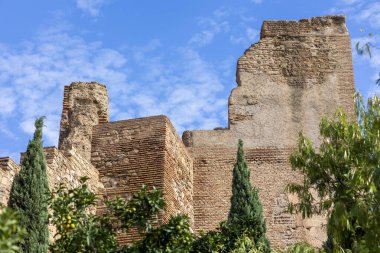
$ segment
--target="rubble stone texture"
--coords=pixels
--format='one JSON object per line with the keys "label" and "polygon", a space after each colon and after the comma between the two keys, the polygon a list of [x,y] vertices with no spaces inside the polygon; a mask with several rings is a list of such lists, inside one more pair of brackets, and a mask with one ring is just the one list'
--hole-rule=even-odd
{"label": "rubble stone texture", "polygon": [[[71,187],[76,186],[81,175],[90,177],[90,187],[107,198],[128,197],[143,185],[162,189],[167,205],[166,211],[158,217],[160,222],[166,222],[172,214],[183,213],[189,215],[192,228],[196,231],[216,229],[220,221],[227,219],[230,202],[233,164],[235,163],[238,139],[244,140],[246,160],[251,171],[251,182],[258,188],[267,224],[267,234],[273,248],[283,248],[299,241],[305,241],[319,247],[326,237],[325,225],[327,218],[318,216],[303,221],[300,216],[287,214],[287,204],[296,199],[285,192],[285,186],[291,182],[301,182],[302,175],[291,170],[288,158],[295,146],[300,131],[313,140],[316,146],[319,142],[319,123],[322,115],[331,115],[339,106],[354,116],[354,83],[350,39],[343,16],[328,16],[295,21],[265,21],[262,27],[260,41],[250,47],[237,62],[237,87],[231,91],[228,110],[228,127],[217,130],[204,130],[184,131],[181,141],[167,116],[160,116],[109,122],[108,96],[105,86],[94,82],[86,83],[77,82],[65,87],[59,144],[59,148],[45,148],[50,186],[63,181]],[[0,200],[7,198],[11,181],[19,166],[7,158],[0,158],[1,181]],[[125,243],[136,238],[136,232],[120,236],[120,242]],[[105,208],[101,202],[97,210],[101,213]]]}
{"label": "rubble stone texture", "polygon": [[105,86],[94,82],[86,83],[76,82],[64,87],[64,94],[59,143],[59,149],[64,150],[75,148],[80,155],[89,161],[91,157],[91,149],[92,127],[100,123],[109,122],[109,107],[107,90]]}
{"label": "rubble stone texture", "polygon": [[0,158],[0,205],[6,206],[8,202],[11,188],[14,176],[19,172],[20,168],[12,159],[8,157],[3,157],[5,158]]}

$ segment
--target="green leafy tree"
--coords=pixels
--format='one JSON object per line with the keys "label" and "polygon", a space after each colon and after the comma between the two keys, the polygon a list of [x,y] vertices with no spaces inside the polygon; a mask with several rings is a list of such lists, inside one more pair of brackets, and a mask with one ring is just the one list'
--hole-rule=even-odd
{"label": "green leafy tree", "polygon": [[112,213],[116,219],[120,221],[121,225],[125,232],[132,228],[137,228],[140,232],[142,239],[136,242],[131,245],[122,247],[120,252],[129,253],[137,253],[141,252],[152,253],[177,252],[185,253],[190,251],[193,240],[193,236],[191,232],[187,216],[181,215],[172,216],[166,224],[158,224],[158,214],[164,212],[165,203],[162,191],[154,188],[148,192],[147,186],[143,186],[139,192],[133,194],[132,198],[128,201],[124,199],[120,198],[108,203]]}
{"label": "green leafy tree", "polygon": [[265,245],[263,252],[269,252],[270,250],[269,242],[266,237],[266,223],[263,214],[263,209],[259,197],[258,190],[251,185],[250,178],[250,171],[245,160],[243,146],[243,141],[239,139],[237,155],[237,160],[234,167],[233,172],[231,207],[229,212],[228,219],[224,227],[222,225],[222,231],[229,231],[228,233],[234,238],[238,238],[244,234],[250,238],[255,245]]}
{"label": "green leafy tree", "polygon": [[[144,185],[140,191],[133,194],[130,200],[126,200],[121,198],[111,201],[106,201],[109,211],[101,215],[96,215],[90,212],[95,209],[97,201],[95,194],[88,189],[86,182],[88,178],[82,178],[80,186],[70,190],[62,185],[53,193],[50,202],[50,207],[52,211],[51,222],[57,227],[56,240],[50,247],[52,253],[76,252],[89,253],[99,252],[104,253],[130,253],[145,252],[149,253],[174,252],[189,252],[193,240],[193,236],[189,229],[188,217],[181,215],[171,217],[167,224],[159,225],[156,220],[158,213],[162,212],[165,205],[162,192],[157,189],[148,190]],[[135,242],[130,245],[124,246],[119,245],[116,239],[116,230],[127,232],[133,228],[137,228],[141,233],[142,239]],[[112,226],[112,224],[117,224],[117,226]]]}
{"label": "green leafy tree", "polygon": [[142,240],[138,241],[130,247],[125,247],[123,252],[129,253],[133,252],[134,253],[146,252],[147,253],[159,253],[174,252],[183,253],[190,252],[192,247],[193,239],[193,234],[191,233],[189,228],[188,217],[184,215],[178,215],[171,218],[168,223],[157,227],[153,228],[147,232]]}
{"label": "green leafy tree", "polygon": [[159,190],[153,187],[153,189],[149,191],[147,186],[142,186],[142,188],[137,192],[133,194],[131,199],[127,200],[122,198],[116,198],[116,200],[106,202],[112,211],[113,215],[120,221],[121,228],[127,231],[132,228],[136,228],[142,233],[150,231],[155,224],[157,227],[158,214],[163,211],[165,207],[165,203],[162,191]]}
{"label": "green leafy tree", "polygon": [[50,251],[53,253],[81,252],[108,253],[116,252],[117,248],[116,234],[111,224],[110,219],[107,215],[96,215],[92,212],[95,208],[97,202],[95,193],[91,192],[86,184],[87,178],[82,178],[80,187],[68,190],[61,184],[58,189],[52,193],[52,197],[50,201],[50,207],[52,211],[51,219],[51,223],[55,226],[57,230],[54,243],[50,247]]}
{"label": "green leafy tree", "polygon": [[24,227],[29,234],[20,245],[21,251],[27,253],[46,253],[48,250],[48,240],[49,236],[48,227],[48,215],[47,200],[49,191],[46,170],[46,162],[43,149],[42,140],[42,132],[44,117],[40,117],[35,122],[35,131],[33,140],[29,141],[27,150],[21,164],[21,169],[18,175],[15,176],[12,186],[8,206],[14,210],[19,214],[20,221],[20,225]]}
{"label": "green leafy tree", "polygon": [[308,244],[304,242],[300,242],[293,245],[287,249],[285,250],[273,251],[270,253],[324,253],[326,252],[322,249],[319,249],[315,248]]}
{"label": "green leafy tree", "polygon": [[290,184],[287,188],[290,193],[295,193],[299,199],[299,203],[290,205],[290,210],[302,213],[303,217],[308,217],[328,211],[328,224],[327,228],[329,237],[327,249],[332,252],[358,252],[362,253],[369,252],[373,253],[380,252],[380,144],[380,101],[378,97],[369,98],[366,106],[359,95],[357,101],[357,115],[358,121],[350,119],[342,110],[338,110],[332,119],[323,118],[320,125],[320,133],[323,141],[318,149],[313,146],[310,140],[301,135],[298,142],[298,149],[289,157],[293,169],[302,172],[305,176],[302,184]]}
{"label": "green leafy tree", "polygon": [[215,231],[213,231],[203,232],[203,231],[194,239],[191,252],[194,253],[202,252],[203,253],[216,253],[225,252],[225,246],[227,243],[228,239],[219,229]]}
{"label": "green leafy tree", "polygon": [[19,252],[20,249],[18,245],[26,234],[25,230],[19,226],[19,224],[17,216],[10,208],[0,207],[0,252],[5,253],[14,253]]}

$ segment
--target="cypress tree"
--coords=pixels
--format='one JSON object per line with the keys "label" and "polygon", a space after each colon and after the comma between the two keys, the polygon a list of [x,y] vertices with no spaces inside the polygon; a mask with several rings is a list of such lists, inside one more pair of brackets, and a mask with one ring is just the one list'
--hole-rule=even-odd
{"label": "cypress tree", "polygon": [[21,169],[18,175],[14,179],[8,204],[9,207],[18,212],[20,219],[20,223],[26,230],[28,234],[24,239],[20,246],[21,252],[28,253],[48,253],[49,238],[48,225],[48,206],[47,201],[49,192],[46,168],[46,162],[43,149],[42,138],[42,132],[44,117],[40,117],[35,122],[35,131],[33,140],[29,141],[26,153],[21,163]]}
{"label": "cypress tree", "polygon": [[250,180],[250,171],[244,156],[243,141],[239,139],[237,155],[237,160],[234,166],[233,173],[231,207],[228,215],[227,226],[231,228],[236,238],[244,234],[252,239],[256,245],[261,245],[266,253],[270,251],[269,242],[266,237],[266,223],[263,214],[262,205],[259,198],[258,191],[256,188],[252,187]]}

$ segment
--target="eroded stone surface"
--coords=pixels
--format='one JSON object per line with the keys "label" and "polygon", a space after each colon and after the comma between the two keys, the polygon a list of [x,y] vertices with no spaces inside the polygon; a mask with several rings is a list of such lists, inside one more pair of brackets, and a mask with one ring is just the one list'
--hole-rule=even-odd
{"label": "eroded stone surface", "polygon": [[64,150],[70,150],[74,147],[80,155],[89,161],[91,158],[91,150],[92,128],[94,126],[104,122],[109,122],[109,107],[107,90],[104,85],[94,82],[74,82],[69,86],[65,86],[64,91],[63,107],[60,132],[59,145],[59,149]]}
{"label": "eroded stone surface", "polygon": [[6,206],[8,202],[12,185],[13,180],[16,174],[19,172],[20,168],[12,159],[8,157],[3,157],[5,158],[0,158],[0,205],[2,205]]}

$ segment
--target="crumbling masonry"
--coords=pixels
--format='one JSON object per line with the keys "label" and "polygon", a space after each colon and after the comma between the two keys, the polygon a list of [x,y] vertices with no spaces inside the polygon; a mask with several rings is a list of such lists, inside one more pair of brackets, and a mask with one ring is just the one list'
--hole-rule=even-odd
{"label": "crumbling masonry", "polygon": [[[237,62],[237,87],[230,93],[228,110],[228,128],[220,130],[197,130],[184,132],[181,140],[167,116],[157,116],[113,122],[109,122],[108,97],[106,87],[102,84],[77,82],[65,87],[59,143],[59,148],[51,147],[45,149],[47,159],[50,188],[61,181],[72,187],[76,186],[80,177],[85,175],[91,178],[90,183],[92,189],[110,197],[117,196],[128,196],[143,185],[154,186],[163,190],[167,206],[166,212],[159,218],[164,223],[172,214],[183,213],[189,215],[194,231],[214,229],[220,221],[226,219],[230,204],[232,173],[238,138],[244,139],[246,159],[251,170],[252,183],[259,189],[267,223],[268,236],[274,248],[282,248],[299,241],[304,241],[320,246],[326,235],[323,225],[327,222],[323,216],[305,220],[286,212],[287,205],[292,198],[283,190],[288,183],[302,180],[302,175],[292,171],[288,161],[289,155],[295,145],[300,130],[317,144],[319,143],[319,123],[322,115],[331,115],[338,106],[352,114],[354,110],[354,83],[350,39],[343,16],[328,16],[295,21],[265,21],[262,27],[260,41],[250,47]],[[12,179],[19,169],[18,165],[9,158],[0,158],[0,202],[6,204]],[[123,242],[130,240],[125,234],[119,238]]]}

